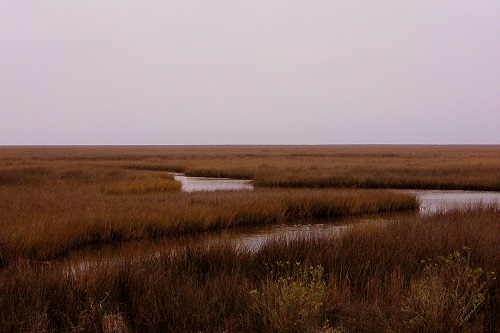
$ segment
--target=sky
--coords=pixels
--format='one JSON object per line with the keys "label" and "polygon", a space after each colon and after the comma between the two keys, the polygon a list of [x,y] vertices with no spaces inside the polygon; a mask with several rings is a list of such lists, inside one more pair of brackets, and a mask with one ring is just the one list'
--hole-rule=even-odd
{"label": "sky", "polygon": [[0,1],[0,145],[208,145],[231,144],[500,144],[500,0],[383,0],[239,1],[221,0],[203,1],[191,0],[175,1],[85,0],[35,1]]}

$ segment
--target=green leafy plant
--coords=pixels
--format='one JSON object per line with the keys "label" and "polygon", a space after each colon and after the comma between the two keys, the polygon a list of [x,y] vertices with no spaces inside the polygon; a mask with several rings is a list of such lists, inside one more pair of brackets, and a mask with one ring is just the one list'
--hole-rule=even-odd
{"label": "green leafy plant", "polygon": [[260,291],[256,289],[250,292],[255,299],[258,312],[267,319],[267,323],[271,331],[288,332],[298,332],[311,331],[325,326],[326,322],[324,318],[324,307],[326,295],[325,291],[326,285],[324,281],[324,268],[320,265],[301,268],[299,262],[292,263],[279,261],[269,268],[269,275],[267,280]]}
{"label": "green leafy plant", "polygon": [[482,306],[488,296],[488,289],[495,277],[495,272],[485,272],[481,267],[471,267],[471,261],[470,248],[464,247],[460,251],[456,251],[446,256],[437,256],[436,258],[423,261],[425,265],[421,277],[415,280],[412,284],[405,308],[410,316],[409,320],[405,322],[407,329],[418,331],[444,331],[451,332],[461,330],[464,326],[468,326],[480,312]]}

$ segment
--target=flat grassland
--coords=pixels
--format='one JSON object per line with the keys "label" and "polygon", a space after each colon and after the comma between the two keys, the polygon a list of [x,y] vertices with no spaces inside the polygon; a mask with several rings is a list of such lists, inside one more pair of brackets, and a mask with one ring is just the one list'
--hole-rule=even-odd
{"label": "flat grassland", "polygon": [[[187,146],[75,147],[24,147],[0,148],[0,168],[24,166],[42,170],[63,163],[70,165],[92,164],[143,170],[157,170],[183,172],[192,176],[204,176],[225,177],[254,180],[255,186],[282,187],[339,187],[384,188],[445,189],[454,190],[500,190],[500,146],[429,146],[354,145],[350,146]],[[20,175],[11,179],[6,175],[0,174],[0,184],[26,180]]]}
{"label": "flat grassland", "polygon": [[[153,146],[101,147],[0,147],[0,332],[346,332],[495,332],[499,331],[500,291],[497,275],[500,264],[499,233],[500,213],[497,207],[400,220],[388,224],[357,227],[340,236],[319,236],[295,241],[278,239],[256,252],[242,251],[223,243],[199,247],[188,246],[184,250],[151,258],[131,251],[118,261],[111,261],[99,252],[99,245],[181,236],[244,225],[254,225],[301,218],[327,218],[418,209],[418,204],[414,196],[387,191],[392,188],[433,189],[500,190],[500,146],[239,146],[159,147]],[[199,193],[182,193],[171,172],[183,172],[188,175],[227,177],[254,180],[255,191]],[[95,264],[72,274],[68,268],[77,258],[67,256],[90,245],[95,247]]]}

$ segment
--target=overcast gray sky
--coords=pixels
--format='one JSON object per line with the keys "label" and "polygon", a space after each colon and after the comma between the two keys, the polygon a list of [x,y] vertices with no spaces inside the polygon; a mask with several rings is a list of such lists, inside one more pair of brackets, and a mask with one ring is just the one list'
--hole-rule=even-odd
{"label": "overcast gray sky", "polygon": [[500,144],[500,0],[390,0],[234,1],[226,0],[138,1],[112,0],[0,1],[0,144],[343,144],[347,143]]}

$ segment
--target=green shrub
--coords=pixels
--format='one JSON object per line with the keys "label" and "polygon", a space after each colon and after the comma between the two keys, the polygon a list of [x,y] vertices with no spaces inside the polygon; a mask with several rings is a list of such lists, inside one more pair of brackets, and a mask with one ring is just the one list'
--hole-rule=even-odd
{"label": "green shrub", "polygon": [[260,291],[256,289],[250,292],[256,301],[256,310],[263,319],[268,327],[268,331],[281,332],[304,332],[319,329],[326,324],[324,312],[326,295],[326,284],[324,281],[324,271],[323,267],[319,265],[315,267],[311,266],[303,269],[298,262],[294,264],[278,261],[269,271],[267,280],[264,282]]}
{"label": "green shrub", "polygon": [[481,327],[471,325],[476,317],[480,316],[481,308],[488,296],[488,289],[495,278],[495,272],[485,272],[481,267],[471,267],[470,248],[464,247],[460,250],[446,256],[440,256],[422,262],[426,264],[421,276],[413,282],[405,305],[405,309],[409,315],[409,320],[405,322],[407,330],[412,331],[444,332],[473,331],[482,331]]}

